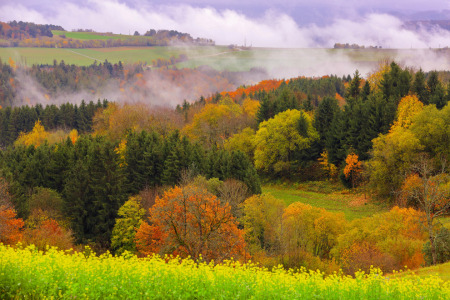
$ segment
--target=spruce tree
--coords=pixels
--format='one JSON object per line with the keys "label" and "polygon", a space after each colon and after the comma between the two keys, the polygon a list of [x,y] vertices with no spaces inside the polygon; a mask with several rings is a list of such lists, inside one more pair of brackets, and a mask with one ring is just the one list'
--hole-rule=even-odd
{"label": "spruce tree", "polygon": [[270,105],[268,95],[267,97],[267,93],[260,101],[260,106],[256,115],[256,119],[258,124],[269,119],[270,117]]}
{"label": "spruce tree", "polygon": [[416,94],[419,100],[426,105],[429,104],[429,97],[428,92],[425,81],[425,75],[421,68],[415,75],[412,87],[412,91]]}

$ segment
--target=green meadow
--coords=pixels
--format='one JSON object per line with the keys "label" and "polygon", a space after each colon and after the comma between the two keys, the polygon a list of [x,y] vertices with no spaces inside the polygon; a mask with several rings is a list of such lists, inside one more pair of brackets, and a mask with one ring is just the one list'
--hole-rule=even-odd
{"label": "green meadow", "polygon": [[309,182],[311,183],[288,185],[265,185],[262,187],[263,193],[269,193],[275,197],[283,200],[287,206],[295,202],[301,202],[316,207],[320,207],[332,212],[343,213],[348,221],[359,218],[369,217],[377,213],[389,211],[389,208],[385,206],[372,201],[369,196],[363,192],[356,194],[352,193],[345,189],[340,188],[336,185],[325,182]]}
{"label": "green meadow", "polygon": [[117,39],[124,38],[129,36],[114,34],[100,34],[93,32],[75,32],[63,31],[53,30],[52,33],[57,36],[64,35],[68,38],[84,40],[98,40]]}
{"label": "green meadow", "polygon": [[127,63],[145,62],[150,65],[153,60],[160,58],[168,59],[172,56],[178,56],[183,53],[186,53],[185,48],[167,47],[116,47],[114,48],[96,48],[78,49],[56,48],[0,48],[0,59],[7,62],[10,57],[19,64],[30,66],[34,64],[53,64],[54,59],[58,61],[64,60],[65,64],[74,64],[82,66],[90,65],[96,61],[101,62],[107,60],[112,63],[116,63],[120,61]]}

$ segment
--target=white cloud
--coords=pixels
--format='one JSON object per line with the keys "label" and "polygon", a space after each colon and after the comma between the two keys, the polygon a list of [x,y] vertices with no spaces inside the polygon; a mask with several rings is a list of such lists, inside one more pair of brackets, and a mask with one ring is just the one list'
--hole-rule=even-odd
{"label": "white cloud", "polygon": [[450,32],[441,30],[433,32],[414,32],[403,29],[401,21],[394,17],[382,14],[370,14],[357,20],[336,19],[330,25],[322,26],[313,25],[301,27],[287,14],[269,10],[262,16],[258,18],[250,18],[243,14],[233,10],[217,10],[210,7],[202,8],[185,5],[132,7],[125,3],[112,0],[88,0],[89,5],[82,6],[71,2],[63,2],[59,5],[54,7],[54,12],[50,15],[41,13],[33,9],[20,5],[6,4],[0,7],[0,20],[20,20],[60,25],[69,30],[79,28],[91,28],[95,30],[105,32],[109,31],[127,34],[136,30],[142,33],[151,28],[160,29],[173,29],[189,33],[195,37],[213,38],[218,44],[242,44],[245,39],[254,46],[269,47],[332,47],[335,42],[364,44],[395,48],[422,48],[444,46],[450,43]]}

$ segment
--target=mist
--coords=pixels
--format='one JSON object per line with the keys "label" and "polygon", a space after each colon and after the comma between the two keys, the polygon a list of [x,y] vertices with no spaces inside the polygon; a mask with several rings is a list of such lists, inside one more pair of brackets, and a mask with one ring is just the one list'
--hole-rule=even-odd
{"label": "mist", "polygon": [[94,91],[89,88],[85,88],[75,92],[60,90],[53,94],[48,91],[22,68],[18,68],[15,74],[15,81],[17,85],[17,91],[14,102],[14,106],[43,104],[48,105],[53,104],[60,105],[68,102],[79,105],[83,99],[87,102],[106,99],[111,102],[122,103],[144,103],[151,107],[174,107],[186,100],[190,102],[197,100],[202,96],[206,98],[218,92],[235,90],[239,86],[245,84],[255,84],[271,76],[262,70],[256,70],[245,72],[221,72],[205,67],[199,69],[176,71],[168,69],[156,70],[146,70],[137,77],[132,78],[126,81],[122,81],[116,78],[112,78],[99,86]]}
{"label": "mist", "polygon": [[344,43],[379,46],[386,48],[434,48],[450,46],[450,32],[438,27],[413,31],[405,29],[401,20],[391,15],[380,13],[367,13],[328,20],[327,25],[317,25],[322,22],[300,25],[288,14],[270,7],[260,15],[251,17],[238,10],[226,9],[218,9],[208,6],[197,6],[181,4],[153,5],[140,2],[134,5],[114,0],[89,0],[79,4],[65,1],[52,6],[51,13],[45,13],[29,6],[13,3],[0,5],[0,19],[5,21],[16,20],[29,21],[42,24],[54,24],[63,26],[67,30],[82,28],[89,28],[97,31],[131,34],[136,30],[142,34],[151,29],[171,29],[189,33],[194,37],[213,38],[219,45],[243,44],[244,40],[256,47],[299,48],[323,47],[330,48],[336,43]]}
{"label": "mist", "polygon": [[[442,48],[450,46],[450,32],[439,27],[423,28],[414,31],[407,29],[399,18],[383,13],[353,13],[321,22],[304,24],[287,13],[269,7],[260,14],[250,16],[238,9],[216,8],[206,4],[202,6],[179,4],[175,1],[169,1],[170,4],[150,4],[140,1],[130,3],[113,0],[86,0],[79,3],[72,1],[63,1],[51,6],[51,11],[42,11],[37,5],[24,5],[22,1],[0,4],[0,19],[4,21],[19,20],[45,24],[61,25],[67,30],[82,28],[103,32],[129,34],[137,31],[142,34],[151,29],[171,29],[189,33],[194,37],[212,38],[219,45],[249,45],[253,47],[245,61],[226,55],[216,57],[224,64],[222,69],[241,70],[244,63],[249,68],[260,68],[263,72],[241,74],[226,82],[215,82],[202,75],[205,70],[185,73],[181,81],[176,82],[169,76],[153,71],[145,71],[140,84],[128,83],[119,89],[117,81],[112,80],[96,92],[82,91],[75,93],[60,92],[50,97],[42,87],[24,72],[16,74],[20,85],[17,104],[59,104],[67,102],[80,103],[83,99],[87,101],[101,99],[120,102],[144,102],[151,105],[175,106],[186,100],[190,101],[222,91],[230,91],[243,84],[254,84],[261,80],[270,78],[285,79],[301,76],[314,77],[328,75],[342,76],[352,74],[358,69],[364,78],[376,70],[381,61],[395,61],[403,66],[426,71],[450,69],[449,50],[436,51],[429,48]],[[376,53],[377,58],[361,59],[357,57],[370,50],[330,50],[336,42],[381,47]],[[186,48],[189,58],[197,56]]]}

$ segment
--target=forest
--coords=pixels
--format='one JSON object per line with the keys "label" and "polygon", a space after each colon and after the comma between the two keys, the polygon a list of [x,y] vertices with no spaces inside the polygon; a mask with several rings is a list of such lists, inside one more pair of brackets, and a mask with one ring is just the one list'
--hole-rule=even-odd
{"label": "forest", "polygon": [[[33,245],[44,252],[50,246],[82,252],[111,253],[118,256],[128,252],[142,257],[156,254],[178,256],[196,261],[220,263],[232,258],[238,261],[252,261],[270,269],[281,264],[284,268],[321,270],[327,274],[340,271],[353,275],[359,270],[368,272],[373,265],[385,272],[447,262],[450,258],[450,232],[444,216],[450,212],[450,178],[447,164],[450,153],[450,86],[445,72],[414,70],[393,62],[381,63],[378,69],[364,79],[357,70],[353,75],[265,80],[231,89],[233,79],[249,74],[169,68],[147,71],[139,64],[129,65],[104,63],[81,67],[56,62],[52,65],[36,65],[28,69],[18,66],[12,60],[1,64],[0,87],[0,243]],[[169,74],[176,83],[191,71],[217,82],[217,93],[207,92],[192,101],[185,100],[175,107],[153,105],[140,101],[112,101],[108,99],[73,103],[22,105],[19,74],[26,72],[51,98],[59,93],[106,87],[111,80],[123,87],[125,93],[137,92],[148,71]],[[290,204],[264,191],[264,186],[279,183],[293,186],[302,182],[317,182],[382,205],[387,208],[368,217],[349,220],[344,214],[296,201]]]}

